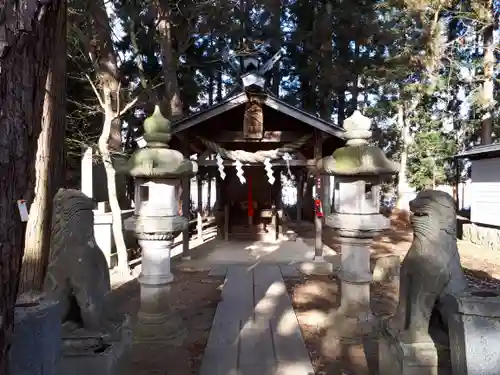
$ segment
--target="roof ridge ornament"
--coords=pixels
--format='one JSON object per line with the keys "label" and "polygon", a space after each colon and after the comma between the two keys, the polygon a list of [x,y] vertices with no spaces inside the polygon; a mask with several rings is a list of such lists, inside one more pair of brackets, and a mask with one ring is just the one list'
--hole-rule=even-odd
{"label": "roof ridge ornament", "polygon": [[267,55],[266,48],[270,43],[260,43],[255,47],[251,47],[245,42],[245,48],[238,50],[230,50],[228,46],[225,47],[221,54],[222,60],[229,64],[233,70],[237,73],[245,90],[250,89],[253,91],[262,91],[265,89],[266,81],[264,75],[273,68],[276,63],[281,59],[283,52],[282,47],[270,58],[264,61],[265,56]]}

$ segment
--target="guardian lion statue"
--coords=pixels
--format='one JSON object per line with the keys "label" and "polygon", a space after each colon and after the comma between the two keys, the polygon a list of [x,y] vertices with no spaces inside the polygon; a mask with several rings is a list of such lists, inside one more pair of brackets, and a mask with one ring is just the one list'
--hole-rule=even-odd
{"label": "guardian lion statue", "polygon": [[49,261],[44,287],[44,292],[48,298],[59,301],[62,308],[62,323],[70,323],[86,330],[97,332],[102,331],[104,323],[103,315],[106,295],[110,292],[110,280],[107,262],[102,251],[95,242],[93,226],[94,222],[93,213],[94,204],[92,200],[80,191],[71,189],[59,189],[54,198],[53,205],[52,228]]}
{"label": "guardian lion statue", "polygon": [[413,227],[414,237],[412,244],[401,265],[399,301],[396,313],[389,321],[389,326],[399,332],[404,342],[424,342],[432,340],[429,334],[431,322],[439,322],[443,328],[447,327],[448,312],[442,302],[442,297],[447,294],[459,293],[467,289],[467,283],[461,265],[456,240],[456,219],[455,204],[451,196],[445,192],[432,190],[423,190],[410,203],[410,209],[412,213],[411,223]]}

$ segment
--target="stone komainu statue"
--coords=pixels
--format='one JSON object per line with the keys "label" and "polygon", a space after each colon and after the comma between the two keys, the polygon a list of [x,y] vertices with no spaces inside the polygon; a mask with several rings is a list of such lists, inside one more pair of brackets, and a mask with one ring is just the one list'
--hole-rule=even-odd
{"label": "stone komainu statue", "polygon": [[77,323],[79,327],[92,331],[100,331],[103,327],[103,319],[105,296],[110,290],[110,281],[108,268],[106,260],[101,250],[95,242],[93,226],[94,222],[93,213],[94,202],[80,191],[71,189],[60,189],[54,197],[53,206],[52,226],[49,263],[44,288],[47,297],[59,301],[62,308],[62,321]]}
{"label": "stone komainu statue", "polygon": [[426,190],[419,193],[415,199],[410,202],[410,209],[413,213],[412,222],[414,237],[412,244],[401,265],[400,278],[399,304],[395,315],[391,320],[390,326],[400,332],[405,341],[418,342],[430,340],[429,332],[431,321],[436,322],[446,327],[448,314],[442,302],[442,296],[467,290],[467,283],[461,265],[456,240],[456,215],[454,202],[450,195],[442,191]]}

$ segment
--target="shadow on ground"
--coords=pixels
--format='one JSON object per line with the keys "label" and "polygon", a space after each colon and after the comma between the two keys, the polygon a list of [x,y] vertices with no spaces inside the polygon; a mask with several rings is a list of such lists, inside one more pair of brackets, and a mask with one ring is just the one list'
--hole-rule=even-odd
{"label": "shadow on ground", "polygon": [[[375,335],[353,335],[345,337],[350,328],[354,332],[356,327],[346,327],[346,322],[338,319],[335,313],[340,305],[340,281],[332,276],[306,276],[298,278],[286,280],[286,285],[299,321],[316,373],[323,375],[346,375],[350,374],[363,375],[376,374],[378,370],[378,351]],[[374,283],[371,288],[372,299],[371,304],[372,311],[376,317],[391,315],[395,310],[398,290],[396,285],[390,281],[384,283]]]}
{"label": "shadow on ground", "polygon": [[[267,316],[271,316],[278,322],[287,322],[287,314],[277,302],[285,292],[289,294],[317,375],[373,375],[378,373],[378,354],[376,330],[372,335],[343,338],[338,332],[347,330],[344,323],[333,318],[340,304],[340,282],[333,276],[300,276],[293,278],[285,278],[286,291],[276,291],[276,285],[271,285],[259,298],[255,297],[254,306],[261,306]],[[151,346],[146,350],[134,348],[128,359],[128,365],[124,374],[148,374],[197,375],[217,305],[220,297],[221,278],[208,278],[208,271],[188,272],[188,267],[182,270],[173,270],[176,280],[172,285],[172,304],[181,316],[189,334],[187,339],[181,346],[161,345],[157,347]],[[378,257],[390,254],[403,258],[411,243],[412,233],[403,224],[396,225],[376,238],[372,247],[372,264]],[[377,318],[392,315],[396,308],[399,284],[395,281],[373,283],[371,287],[371,310]],[[474,265],[476,260],[466,254],[461,255],[467,279],[472,286],[500,289],[500,280],[492,276],[495,272],[482,265]],[[139,284],[134,280],[114,290],[111,299],[114,307],[135,317],[139,304]],[[249,333],[243,331],[250,317],[237,328],[236,336],[243,335],[256,344],[255,348],[265,341],[269,334],[267,328]],[[191,256],[195,259],[217,250],[217,243],[212,236],[207,236],[206,241],[191,250]],[[307,224],[294,228],[305,243],[311,246],[314,240],[314,227]],[[325,244],[336,251],[340,251],[339,244],[330,228],[325,228],[323,239]],[[294,338],[285,330],[279,333],[279,338],[286,341]],[[293,364],[294,358],[290,356],[284,360]],[[239,293],[253,293],[250,289]],[[232,242],[237,247],[238,242]]]}
{"label": "shadow on ground", "polygon": [[[340,281],[332,276],[303,276],[298,278],[286,280],[287,288],[293,302],[317,374],[328,375],[354,374],[359,375],[378,375],[378,350],[376,333],[375,329],[372,336],[343,339],[337,334],[341,327],[330,318],[340,305]],[[463,269],[471,288],[500,289],[500,279],[494,276],[499,274],[497,264],[492,260],[488,262],[488,251],[484,250],[484,257],[477,257],[477,248],[473,254],[468,248],[459,247]],[[411,244],[412,234],[403,221],[398,223],[375,238],[372,247],[372,268],[378,257],[389,255],[398,255],[402,260]],[[399,285],[397,280],[373,283],[371,287],[371,309],[377,319],[392,315],[395,311],[398,301]],[[324,232],[323,240],[325,244],[340,252],[340,247],[332,231],[327,228]],[[315,232],[307,225],[302,229],[297,227],[297,231],[313,240]]]}
{"label": "shadow on ground", "polygon": [[[209,334],[214,314],[220,298],[220,289],[224,279],[209,277],[207,272],[190,272],[173,270],[175,280],[172,285],[170,294],[171,302],[175,312],[180,315],[188,333],[186,339],[177,345],[159,344],[133,345],[131,351],[126,357],[121,365],[121,375],[150,374],[187,375],[198,375],[203,353]],[[108,306],[113,309],[114,313],[119,312],[129,314],[134,325],[140,303],[140,287],[138,281],[134,279],[114,289],[109,297]]]}

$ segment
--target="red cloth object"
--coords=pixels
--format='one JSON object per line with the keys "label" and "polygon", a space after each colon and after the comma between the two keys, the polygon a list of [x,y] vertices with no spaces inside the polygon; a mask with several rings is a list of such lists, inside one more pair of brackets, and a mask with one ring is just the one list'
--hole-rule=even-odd
{"label": "red cloth object", "polygon": [[250,174],[248,177],[248,184],[247,182],[248,188],[248,217],[253,217],[254,215],[254,211],[252,195],[252,178]]}
{"label": "red cloth object", "polygon": [[315,199],[314,204],[316,216],[320,218],[323,217],[322,204],[320,199]]}

